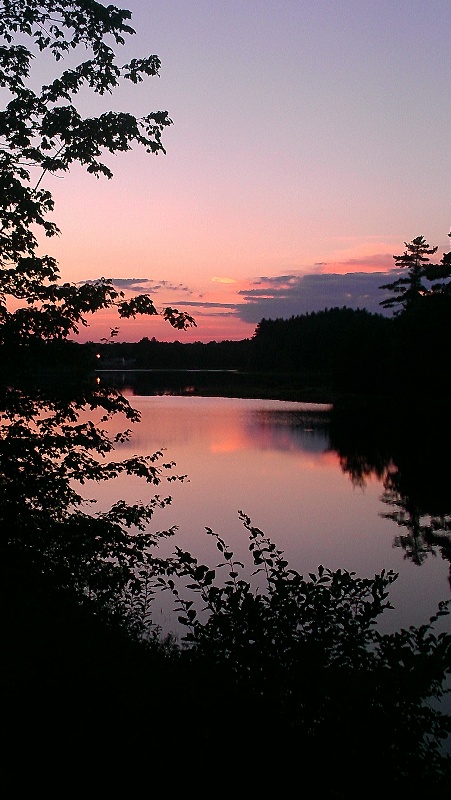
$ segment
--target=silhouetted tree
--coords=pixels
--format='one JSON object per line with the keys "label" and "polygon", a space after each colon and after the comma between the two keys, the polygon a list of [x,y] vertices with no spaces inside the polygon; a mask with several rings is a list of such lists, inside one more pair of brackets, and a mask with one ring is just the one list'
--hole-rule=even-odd
{"label": "silhouetted tree", "polygon": [[[139,415],[117,391],[96,384],[88,351],[66,340],[98,309],[116,306],[120,317],[158,313],[147,295],[126,301],[107,279],[80,286],[61,282],[57,262],[38,247],[39,232],[50,238],[59,232],[47,216],[53,209],[52,195],[44,187],[46,174],[64,174],[77,162],[94,175],[112,175],[101,154],[127,151],[136,143],[150,153],[164,152],[160,135],[170,121],[166,112],[156,112],[139,119],[128,113],[108,112],[96,118],[84,118],[74,104],[75,95],[88,89],[100,94],[112,91],[122,79],[135,82],[159,72],[158,57],[133,59],[121,68],[108,41],[120,47],[133,31],[127,24],[131,13],[89,0],[1,0],[0,5],[0,81],[7,103],[0,111],[0,341],[2,364],[0,378],[0,561],[2,569],[2,708],[12,743],[19,735],[24,747],[9,750],[8,766],[14,783],[33,753],[56,764],[88,741],[90,732],[101,729],[103,739],[108,734],[112,697],[116,702],[113,726],[121,713],[124,727],[139,697],[130,690],[138,672],[149,680],[149,661],[130,646],[146,630],[150,647],[156,642],[148,615],[153,590],[149,578],[158,540],[174,531],[148,532],[153,511],[171,502],[166,492],[129,505],[120,500],[96,514],[81,488],[91,481],[102,482],[123,474],[139,476],[148,488],[175,479],[172,462],[165,461],[162,453],[116,461],[113,452],[117,444],[126,440]],[[84,51],[85,60],[64,70],[39,90],[29,67],[41,53],[60,66],[70,52]],[[160,312],[177,330],[193,323],[192,318],[169,307]]]}
{"label": "silhouetted tree", "polygon": [[[3,359],[0,387],[1,516],[3,544],[7,543],[32,562],[39,573],[53,577],[60,586],[72,589],[81,604],[94,600],[97,612],[136,620],[132,596],[138,585],[137,569],[148,561],[155,537],[144,532],[155,507],[164,506],[171,498],[157,497],[130,507],[118,500],[111,510],[96,516],[86,510],[77,487],[90,480],[103,481],[122,473],[138,475],[155,487],[165,475],[171,480],[172,461],[163,465],[161,453],[120,462],[110,460],[115,443],[125,440],[130,431],[106,428],[116,413],[132,423],[140,417],[117,391],[96,384],[84,366],[76,345],[65,340],[86,324],[86,315],[114,305],[121,317],[158,313],[147,294],[126,301],[107,279],[79,286],[60,282],[57,263],[51,256],[38,254],[38,232],[52,238],[59,230],[46,216],[53,208],[53,199],[43,185],[46,174],[63,174],[76,162],[95,175],[112,176],[101,155],[128,150],[136,143],[152,153],[164,152],[160,134],[170,122],[167,112],[156,112],[139,119],[128,113],[108,112],[96,118],[84,118],[73,104],[75,95],[87,88],[98,94],[113,91],[122,79],[137,83],[147,76],[157,75],[160,63],[156,56],[132,60],[120,68],[108,39],[120,47],[134,30],[127,25],[130,13],[89,0],[0,2],[0,83],[6,91],[7,105],[0,113],[0,341]],[[59,65],[71,50],[88,52],[87,59],[61,72],[53,81],[37,90],[30,74],[32,60],[46,50]],[[194,323],[191,317],[168,307],[160,313],[177,329]],[[141,535],[130,536],[130,529]]]}
{"label": "silhouetted tree", "polygon": [[406,249],[402,255],[393,256],[397,270],[404,270],[407,274],[390,283],[383,285],[379,288],[391,291],[393,295],[381,301],[380,305],[385,308],[399,307],[394,313],[399,314],[413,306],[418,300],[426,295],[429,291],[424,281],[429,260],[428,256],[433,254],[437,251],[438,247],[430,247],[423,236],[418,236],[409,243],[405,243]]}
{"label": "silhouetted tree", "polygon": [[[74,104],[75,95],[86,88],[101,95],[114,90],[123,79],[137,84],[146,76],[156,76],[161,65],[158,57],[135,58],[123,66],[118,66],[114,50],[106,43],[110,38],[118,46],[125,44],[125,36],[135,32],[127,23],[131,13],[88,0],[22,0],[18,2],[4,0],[0,4],[0,83],[6,91],[8,103],[0,113],[0,268],[0,342],[23,341],[38,337],[46,340],[64,338],[86,324],[85,315],[115,305],[121,318],[158,313],[148,294],[126,301],[107,278],[80,286],[60,282],[56,260],[48,255],[38,255],[36,232],[40,229],[48,238],[57,235],[58,227],[46,217],[53,208],[53,197],[43,186],[44,175],[66,173],[72,164],[79,163],[95,177],[113,175],[102,159],[102,153],[127,151],[136,143],[150,153],[164,152],[160,134],[171,122],[166,111],[150,113],[139,119],[129,113],[109,111],[97,117],[83,117]],[[36,90],[30,72],[33,59],[45,50],[60,64],[65,56],[78,48],[89,52],[89,57],[75,66],[64,69],[49,83]],[[160,312],[177,329],[195,323],[190,316],[170,307]],[[7,304],[8,296],[25,305],[9,310]]]}

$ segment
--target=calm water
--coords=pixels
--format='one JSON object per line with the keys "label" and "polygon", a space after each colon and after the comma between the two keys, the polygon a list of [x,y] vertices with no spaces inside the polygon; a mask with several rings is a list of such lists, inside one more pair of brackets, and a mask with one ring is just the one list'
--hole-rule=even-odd
{"label": "calm water", "polygon": [[[385,568],[394,570],[400,574],[389,595],[396,610],[386,611],[379,626],[384,631],[424,623],[436,609],[438,601],[450,597],[449,563],[440,547],[431,547],[419,566],[396,541],[405,529],[383,516],[391,508],[380,500],[384,492],[383,476],[377,477],[371,469],[362,482],[353,481],[342,467],[343,461],[331,445],[330,418],[327,407],[288,402],[183,396],[134,396],[124,391],[142,416],[128,443],[118,446],[117,457],[151,453],[165,447],[165,459],[176,461],[176,474],[187,474],[189,480],[183,483],[166,483],[154,490],[133,477],[113,480],[106,495],[103,485],[97,495],[99,511],[121,497],[130,501],[146,501],[151,494],[172,495],[172,505],[155,514],[152,530],[164,530],[174,525],[179,525],[177,535],[160,546],[162,554],[170,553],[176,544],[188,550],[202,562],[213,567],[217,564],[219,555],[211,538],[206,535],[205,526],[215,530],[241,560],[247,560],[247,532],[239,520],[238,511],[242,510],[284,552],[291,567],[305,575],[320,566],[353,570],[360,576],[370,577]],[[173,610],[171,598],[164,594],[164,601],[158,605],[158,621],[164,631],[177,630],[176,614]],[[449,626],[448,618],[444,618],[443,626]]]}

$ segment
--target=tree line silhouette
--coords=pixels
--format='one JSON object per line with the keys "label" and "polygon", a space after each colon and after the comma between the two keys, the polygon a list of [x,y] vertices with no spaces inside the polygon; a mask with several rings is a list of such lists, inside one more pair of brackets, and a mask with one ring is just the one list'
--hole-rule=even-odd
{"label": "tree line silhouette", "polygon": [[[330,391],[331,399],[338,394],[407,395],[413,391],[425,398],[432,393],[441,395],[448,392],[446,381],[438,377],[447,375],[450,367],[451,337],[451,252],[444,253],[439,263],[431,264],[428,256],[436,253],[438,247],[430,247],[422,235],[406,244],[404,254],[393,256],[399,278],[379,288],[392,292],[379,303],[382,307],[394,311],[393,316],[370,313],[365,309],[333,308],[283,319],[261,319],[251,339],[202,343],[162,342],[145,337],[136,343],[112,341],[88,344],[102,357],[98,365],[104,369],[130,368],[154,370],[232,370],[256,373],[290,374],[298,389]],[[203,391],[209,391],[204,378]]]}

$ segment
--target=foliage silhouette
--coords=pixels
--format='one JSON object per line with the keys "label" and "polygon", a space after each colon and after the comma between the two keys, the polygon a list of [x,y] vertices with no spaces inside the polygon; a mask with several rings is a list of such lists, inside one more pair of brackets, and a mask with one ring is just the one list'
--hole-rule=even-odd
{"label": "foliage silhouette", "polygon": [[[76,162],[93,174],[111,176],[102,154],[127,151],[136,143],[152,153],[164,152],[160,134],[171,122],[166,112],[154,112],[138,120],[130,114],[108,112],[96,118],[83,118],[74,106],[74,98],[85,87],[100,95],[113,91],[122,79],[137,83],[144,77],[158,74],[160,63],[156,56],[134,60],[119,68],[109,40],[119,47],[133,31],[127,24],[131,13],[87,0],[64,2],[3,0],[0,4],[0,82],[8,100],[0,113],[0,342],[3,368],[0,379],[0,513],[3,563],[10,565],[15,582],[27,574],[30,588],[45,578],[50,594],[58,588],[76,609],[88,611],[109,626],[119,624],[135,636],[148,610],[142,608],[140,568],[149,562],[160,537],[173,534],[173,530],[150,534],[146,530],[155,508],[169,504],[170,496],[145,494],[146,500],[129,506],[119,501],[109,510],[94,515],[80,488],[90,481],[107,481],[123,473],[140,477],[147,487],[157,487],[163,481],[176,479],[171,461],[165,461],[162,452],[117,462],[112,456],[115,445],[127,439],[129,428],[140,416],[116,390],[98,386],[92,374],[91,354],[66,339],[87,324],[86,316],[102,308],[116,307],[121,317],[158,313],[147,295],[125,300],[107,278],[80,286],[60,282],[58,266],[52,256],[40,254],[38,233],[53,238],[59,231],[48,215],[53,209],[53,198],[42,185],[47,174],[64,174]],[[36,91],[31,62],[46,50],[59,65],[67,55],[70,64],[51,83]],[[160,312],[177,330],[194,323],[190,316],[168,307]],[[125,430],[113,429],[114,415],[121,417]],[[80,64],[72,61],[80,50],[87,56]],[[33,608],[33,594],[30,590],[29,605]]]}
{"label": "foliage silhouette", "polygon": [[[243,563],[237,561],[225,541],[208,527],[207,534],[214,537],[222,561],[213,568],[201,563],[190,553],[177,548],[160,582],[164,590],[173,592],[181,623],[186,627],[184,657],[199,675],[211,703],[218,705],[221,693],[230,708],[239,708],[239,727],[234,717],[220,722],[219,730],[210,723],[202,738],[220,751],[222,747],[245,748],[249,730],[264,731],[265,745],[272,757],[294,758],[304,778],[311,778],[321,760],[326,758],[333,785],[330,796],[357,796],[348,783],[366,779],[376,761],[375,785],[416,791],[432,786],[445,791],[450,775],[451,760],[440,752],[440,742],[451,730],[451,718],[429,706],[429,699],[442,697],[444,679],[451,669],[451,634],[434,632],[434,625],[449,609],[444,601],[428,624],[391,634],[380,634],[375,626],[378,616],[391,607],[387,596],[396,574],[383,571],[372,579],[362,579],[344,570],[330,571],[321,566],[306,579],[288,566],[283,553],[240,511],[241,519],[247,531],[254,570],[250,576]],[[218,577],[219,570],[227,573],[221,582]]]}
{"label": "foliage silhouette", "polygon": [[[116,308],[120,317],[160,313],[177,331],[195,323],[190,316],[170,307],[157,311],[147,294],[127,301],[107,278],[80,286],[61,282],[56,260],[39,249],[38,234],[51,238],[60,232],[49,218],[54,199],[44,185],[46,175],[63,175],[76,162],[96,176],[112,176],[102,154],[126,151],[136,144],[153,154],[164,152],[160,134],[171,122],[165,110],[137,119],[129,113],[109,112],[96,118],[83,118],[73,103],[76,95],[85,88],[101,95],[114,89],[122,79],[134,82],[159,73],[159,58],[134,59],[120,68],[110,42],[119,47],[133,31],[127,23],[131,13],[92,1],[2,0],[0,7],[0,83],[8,102],[0,112],[0,343],[2,359],[0,382],[0,506],[4,657],[2,661],[2,706],[9,737],[4,776],[10,771],[12,791],[26,778],[22,762],[36,756],[42,761],[29,774],[34,786],[51,754],[57,779],[74,777],[74,770],[58,773],[58,759],[66,763],[71,746],[86,781],[79,749],[89,745],[94,753],[96,731],[112,746],[114,723],[132,724],[139,693],[153,675],[163,684],[170,648],[163,651],[148,617],[153,590],[147,574],[159,540],[175,531],[147,532],[154,510],[171,502],[169,494],[151,495],[162,482],[175,480],[174,464],[161,453],[119,461],[112,453],[140,416],[116,390],[96,384],[90,352],[67,340],[87,323],[86,316],[103,308]],[[144,500],[128,506],[119,499],[110,509],[96,514],[83,494],[89,481],[108,481],[122,474],[137,476],[144,486]],[[50,83],[37,90],[31,62],[45,51],[59,64],[69,63]],[[151,697],[146,708],[162,712],[162,702]],[[139,642],[145,626],[147,636],[145,649]],[[111,697],[115,697],[121,712],[111,708]],[[74,62],[80,50],[86,60]]]}
{"label": "foliage silhouette", "polygon": [[[109,432],[104,426],[118,413],[130,424],[140,417],[117,391],[96,385],[75,345],[65,340],[86,323],[86,316],[103,308],[116,307],[120,317],[158,313],[148,294],[126,300],[106,278],[79,286],[60,282],[57,263],[50,255],[39,255],[38,231],[51,238],[60,232],[47,217],[53,209],[53,198],[42,186],[46,174],[64,174],[76,162],[94,175],[113,176],[102,156],[128,150],[136,143],[150,153],[164,152],[160,134],[171,122],[166,112],[155,112],[139,119],[128,113],[110,112],[94,118],[82,118],[73,101],[85,87],[100,95],[112,92],[123,79],[136,83],[159,72],[160,62],[156,56],[132,60],[120,68],[110,41],[119,48],[134,31],[127,23],[131,13],[88,0],[63,2],[44,0],[3,0],[0,4],[0,82],[9,101],[0,113],[0,338],[4,367],[0,381],[1,512],[6,541],[28,554],[38,569],[57,577],[60,586],[71,587],[80,602],[95,599],[97,612],[119,613],[119,597],[136,586],[136,564],[146,562],[149,547],[159,538],[143,532],[155,509],[170,503],[170,497],[159,497],[128,507],[119,501],[108,513],[88,514],[76,486],[91,481],[106,481],[123,473],[139,477],[156,487],[164,477],[171,481],[172,462],[164,463],[162,452],[117,463],[110,458],[115,444],[128,438],[127,430]],[[31,62],[46,50],[58,65],[83,51],[86,60],[65,67],[53,81],[36,90]],[[183,329],[195,322],[190,316],[169,307],[160,312],[175,329]]]}
{"label": "foliage silhouette", "polygon": [[[75,386],[66,381],[59,390],[54,380],[47,386],[42,377],[37,384],[30,380],[19,385],[2,387],[0,421],[1,497],[0,512],[3,532],[3,543],[27,556],[37,569],[59,585],[75,592],[79,602],[93,604],[94,613],[108,616],[121,614],[124,624],[134,625],[133,614],[126,621],[124,601],[140,586],[135,569],[151,560],[150,550],[158,544],[158,539],[172,534],[173,529],[155,534],[148,533],[147,528],[155,509],[164,507],[171,502],[170,495],[156,495],[144,502],[128,505],[119,500],[109,510],[95,513],[81,493],[82,487],[90,482],[105,482],[122,474],[135,475],[150,487],[158,487],[162,482],[176,480],[173,462],[164,460],[163,452],[118,461],[111,457],[116,445],[128,437],[129,429],[111,431],[110,419],[118,414],[128,426],[140,417],[120,394],[105,387],[99,387],[88,373],[84,384]],[[93,422],[97,415],[99,424]]]}
{"label": "foliage silhouette", "polygon": [[[46,218],[54,206],[51,192],[40,187],[46,174],[64,174],[76,162],[93,175],[112,177],[112,172],[103,160],[103,154],[127,151],[136,143],[155,155],[164,151],[160,134],[171,122],[166,111],[151,113],[137,120],[131,113],[109,112],[93,118],[83,118],[72,101],[86,87],[100,95],[112,92],[123,79],[137,84],[145,77],[158,75],[160,62],[157,56],[135,59],[119,68],[114,50],[107,42],[111,39],[117,47],[125,44],[125,37],[135,32],[127,23],[130,12],[86,0],[55,1],[45,0],[1,0],[0,9],[0,84],[10,99],[0,114],[0,267],[0,343],[26,342],[34,338],[61,339],[78,332],[80,325],[86,325],[86,315],[103,308],[116,307],[120,317],[128,318],[141,314],[159,314],[148,294],[127,300],[106,278],[79,286],[60,282],[56,260],[48,255],[38,255],[37,230],[52,238],[59,233],[56,224]],[[82,48],[90,57],[72,67],[65,68],[52,82],[35,91],[31,66],[35,56],[47,50],[57,63]],[[168,306],[160,312],[177,330],[194,324],[193,317]],[[8,311],[7,297],[20,306]],[[28,49],[22,41],[31,43]]]}

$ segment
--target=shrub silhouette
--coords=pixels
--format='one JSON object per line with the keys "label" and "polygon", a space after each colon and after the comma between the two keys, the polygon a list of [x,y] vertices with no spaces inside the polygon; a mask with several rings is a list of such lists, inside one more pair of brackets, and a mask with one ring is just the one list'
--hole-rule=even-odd
{"label": "shrub silhouette", "polygon": [[[159,581],[164,590],[173,592],[182,623],[187,629],[181,654],[196,675],[210,710],[227,703],[228,719],[216,726],[211,720],[203,736],[204,743],[244,753],[250,731],[261,731],[270,757],[294,758],[304,777],[311,776],[322,757],[326,762],[333,786],[330,796],[354,796],[348,780],[367,779],[377,760],[377,785],[389,781],[391,786],[414,790],[434,785],[438,791],[445,788],[450,776],[450,760],[441,750],[441,743],[451,731],[451,717],[429,705],[431,698],[440,699],[446,691],[445,678],[451,667],[451,634],[433,631],[438,619],[448,613],[448,603],[443,602],[427,624],[386,635],[377,631],[376,620],[390,605],[387,594],[397,575],[383,571],[370,580],[342,570],[333,572],[321,566],[306,579],[288,566],[283,554],[241,511],[240,516],[247,531],[254,570],[250,576],[219,535],[207,528],[207,533],[214,537],[223,561],[213,569],[201,563],[189,553],[178,548]],[[218,572],[226,570],[223,582],[218,581]]]}

